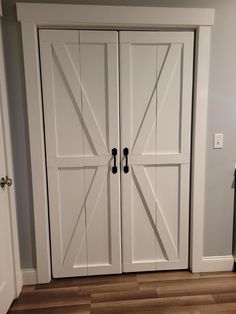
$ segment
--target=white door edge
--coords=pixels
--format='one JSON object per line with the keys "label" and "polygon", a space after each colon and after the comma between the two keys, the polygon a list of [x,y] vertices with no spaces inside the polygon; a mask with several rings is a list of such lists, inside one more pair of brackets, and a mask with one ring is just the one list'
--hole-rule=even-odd
{"label": "white door edge", "polygon": [[6,166],[9,177],[13,179],[13,184],[8,192],[10,210],[11,236],[12,240],[13,260],[14,268],[15,290],[15,298],[20,294],[22,286],[22,276],[21,271],[19,250],[18,233],[17,221],[16,200],[14,182],[13,159],[12,154],[11,137],[10,128],[9,115],[6,80],[5,67],[4,55],[2,37],[2,29],[0,32],[0,100],[2,109],[4,134],[3,134],[5,142]]}

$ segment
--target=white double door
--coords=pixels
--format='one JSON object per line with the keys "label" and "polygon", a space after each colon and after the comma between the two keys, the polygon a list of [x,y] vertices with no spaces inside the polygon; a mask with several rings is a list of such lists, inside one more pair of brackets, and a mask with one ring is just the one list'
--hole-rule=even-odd
{"label": "white double door", "polygon": [[[152,270],[188,268],[189,206],[189,186],[192,77],[193,57],[193,32],[135,32],[59,30],[41,30],[39,33],[45,127],[52,261],[53,277],[64,277]],[[115,147],[117,155],[113,156]]]}

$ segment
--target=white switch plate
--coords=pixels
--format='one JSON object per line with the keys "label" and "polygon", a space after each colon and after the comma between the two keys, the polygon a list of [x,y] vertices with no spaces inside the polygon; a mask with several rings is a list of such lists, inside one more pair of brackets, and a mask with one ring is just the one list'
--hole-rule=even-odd
{"label": "white switch plate", "polygon": [[219,149],[223,148],[223,145],[224,137],[222,133],[215,133],[214,135],[213,148],[215,149]]}

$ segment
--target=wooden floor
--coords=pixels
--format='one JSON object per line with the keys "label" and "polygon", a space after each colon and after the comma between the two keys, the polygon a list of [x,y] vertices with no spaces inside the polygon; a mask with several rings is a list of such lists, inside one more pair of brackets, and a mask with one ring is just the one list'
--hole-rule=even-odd
{"label": "wooden floor", "polygon": [[118,313],[134,313],[138,314],[145,313],[192,313],[196,314],[201,313],[232,313],[236,314],[236,273],[229,272],[213,273],[192,274],[186,271],[173,272],[165,272],[102,276],[82,278],[62,279],[53,280],[50,284],[31,286],[24,287],[19,299],[14,301],[8,313],[21,314],[50,314],[85,314],[90,313],[95,314]]}

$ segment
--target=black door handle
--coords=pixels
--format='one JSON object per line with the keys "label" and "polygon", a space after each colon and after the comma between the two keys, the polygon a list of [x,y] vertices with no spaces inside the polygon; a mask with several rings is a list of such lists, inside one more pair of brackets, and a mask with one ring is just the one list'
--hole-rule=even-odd
{"label": "black door handle", "polygon": [[125,157],[125,160],[124,173],[128,173],[129,172],[128,159],[129,150],[126,146],[123,150],[123,153]]}
{"label": "black door handle", "polygon": [[114,164],[112,168],[112,172],[113,174],[117,173],[116,158],[117,154],[117,150],[118,149],[114,148],[112,150],[112,155],[114,158]]}

